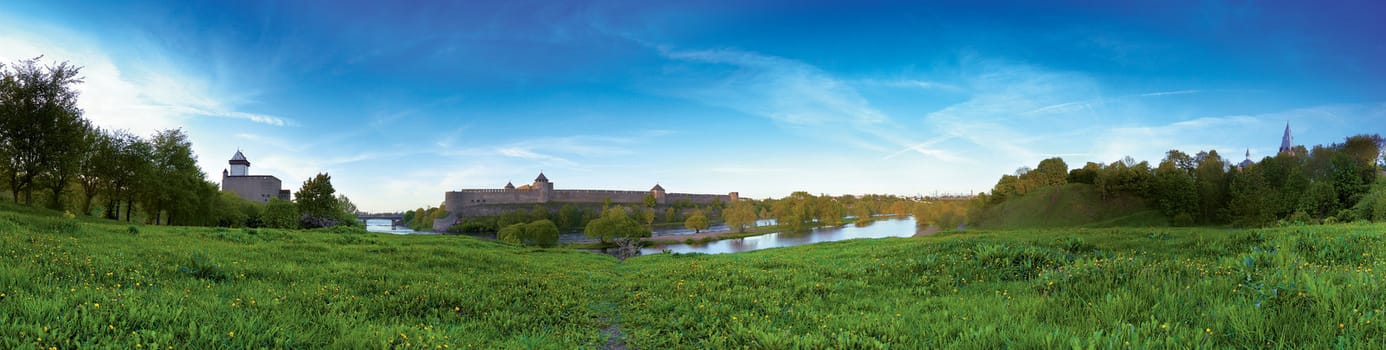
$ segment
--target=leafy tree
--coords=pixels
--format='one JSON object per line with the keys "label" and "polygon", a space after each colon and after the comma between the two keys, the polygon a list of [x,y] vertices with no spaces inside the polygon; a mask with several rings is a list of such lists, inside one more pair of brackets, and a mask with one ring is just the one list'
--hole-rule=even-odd
{"label": "leafy tree", "polygon": [[649,208],[653,208],[657,205],[657,201],[654,195],[646,193],[643,199],[643,203],[645,207]]}
{"label": "leafy tree", "polygon": [[25,204],[32,204],[32,192],[36,180],[49,175],[50,189],[56,188],[55,193],[59,193],[73,170],[86,124],[77,105],[77,92],[74,85],[83,81],[78,75],[81,68],[63,62],[56,65],[40,67],[40,57],[18,62],[7,68],[0,64],[0,156],[0,174],[7,178],[14,201],[18,202],[22,193]]}
{"label": "leafy tree", "polygon": [[339,222],[345,225],[354,226],[360,221],[358,215],[359,210],[355,204],[346,196],[343,194],[337,194],[336,199],[338,207]]}
{"label": "leafy tree", "polygon": [[587,237],[599,239],[600,242],[605,243],[611,240],[619,238],[634,238],[649,237],[651,233],[634,220],[629,218],[624,207],[619,206],[615,206],[603,212],[602,216],[589,222],[586,227],[584,233]]}
{"label": "leafy tree", "polygon": [[653,230],[653,224],[655,220],[656,216],[653,208],[644,208],[640,210],[642,220],[646,226]]}
{"label": "leafy tree", "polygon": [[695,230],[695,233],[700,233],[701,230],[706,229],[710,226],[709,220],[708,219],[702,210],[695,210],[687,219],[684,224],[686,228]]}
{"label": "leafy tree", "polygon": [[1068,167],[1062,158],[1056,157],[1041,160],[1036,169],[1028,174],[1032,177],[1039,187],[1063,185],[1067,183]]}
{"label": "leafy tree", "polygon": [[106,173],[110,163],[116,158],[115,140],[112,135],[99,128],[90,128],[84,135],[84,143],[88,145],[87,149],[79,159],[79,165],[76,180],[83,193],[81,208],[82,215],[91,215],[91,206],[94,199],[102,190],[102,186],[110,181],[110,175]]}
{"label": "leafy tree", "polygon": [[497,225],[500,227],[506,227],[511,225],[525,223],[529,222],[529,217],[528,213],[521,209],[505,212],[497,220]]}
{"label": "leafy tree", "polygon": [[1273,218],[1273,204],[1269,197],[1269,190],[1262,175],[1257,166],[1252,166],[1246,169],[1229,173],[1229,211],[1235,224],[1248,227],[1258,227],[1270,223]]}
{"label": "leafy tree", "polygon": [[181,129],[171,129],[156,132],[151,139],[152,153],[152,166],[148,177],[144,179],[147,185],[142,192],[146,210],[153,215],[153,222],[157,225],[161,220],[167,224],[173,224],[175,219],[196,212],[199,187],[204,184],[205,175],[196,164],[196,158],[191,151],[191,143]]}
{"label": "leafy tree", "polygon": [[756,221],[756,213],[753,205],[746,202],[734,202],[728,210],[724,214],[725,220],[727,225],[739,233],[744,232],[746,227],[755,225]]}
{"label": "leafy tree", "polygon": [[277,228],[294,229],[299,227],[300,218],[297,206],[293,203],[276,198],[272,198],[266,205],[261,219],[266,227]]}
{"label": "leafy tree", "polygon": [[549,218],[549,212],[547,208],[540,204],[535,204],[531,209],[529,217],[531,221],[548,220]]}
{"label": "leafy tree", "polygon": [[[302,226],[306,228],[328,227],[337,226],[341,217],[339,212],[340,206],[335,195],[335,190],[330,181],[330,175],[322,172],[305,181],[296,195],[296,202],[301,219]],[[429,225],[431,228],[431,219]]]}
{"label": "leafy tree", "polygon": [[678,221],[678,214],[674,208],[666,208],[664,215],[664,222],[671,223]]}
{"label": "leafy tree", "polygon": [[1181,215],[1186,215],[1191,218],[1199,209],[1199,200],[1193,177],[1184,170],[1179,168],[1176,162],[1166,159],[1156,170],[1154,189],[1154,199],[1163,214],[1172,218]]}
{"label": "leafy tree", "polygon": [[583,219],[583,214],[582,210],[570,204],[565,204],[559,209],[558,221],[557,225],[566,230],[570,230],[584,226]]}
{"label": "leafy tree", "polygon": [[1200,211],[1197,219],[1204,223],[1213,223],[1222,222],[1227,202],[1227,193],[1225,175],[1226,164],[1215,150],[1205,153],[1200,152],[1201,157],[1198,158],[1195,181],[1200,203]]}

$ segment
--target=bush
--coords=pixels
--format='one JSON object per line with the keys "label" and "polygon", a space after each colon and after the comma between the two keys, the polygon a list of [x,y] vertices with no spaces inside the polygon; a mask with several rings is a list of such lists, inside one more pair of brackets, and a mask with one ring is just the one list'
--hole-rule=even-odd
{"label": "bush", "polygon": [[1174,226],[1183,227],[1194,226],[1194,218],[1188,213],[1180,213],[1173,217],[1171,222]]}
{"label": "bush", "polygon": [[191,257],[189,265],[180,266],[179,270],[186,274],[196,278],[217,281],[221,281],[226,278],[226,274],[219,265],[215,265],[209,256],[201,252],[195,252]]}
{"label": "bush", "polygon": [[526,224],[519,223],[510,225],[503,228],[497,233],[497,239],[508,243],[547,247],[556,245],[559,235],[557,227],[551,220],[540,220]]}

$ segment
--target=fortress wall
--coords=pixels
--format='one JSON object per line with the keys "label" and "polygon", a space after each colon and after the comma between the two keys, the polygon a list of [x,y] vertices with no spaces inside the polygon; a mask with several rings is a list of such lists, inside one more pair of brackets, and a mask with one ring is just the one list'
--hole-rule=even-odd
{"label": "fortress wall", "polygon": [[642,203],[645,196],[650,192],[638,191],[620,191],[598,190],[556,190],[550,193],[550,202],[602,203],[608,196],[612,203]]}
{"label": "fortress wall", "polygon": [[714,199],[719,201],[724,204],[731,204],[730,195],[695,194],[669,193],[666,196],[666,202],[671,204],[680,201],[687,200],[693,203],[703,205],[712,203]]}

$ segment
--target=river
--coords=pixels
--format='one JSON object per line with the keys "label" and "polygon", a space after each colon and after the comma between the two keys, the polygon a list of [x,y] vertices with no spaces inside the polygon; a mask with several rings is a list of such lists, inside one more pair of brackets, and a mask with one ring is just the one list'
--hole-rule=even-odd
{"label": "river", "polygon": [[678,253],[704,253],[713,254],[742,252],[763,249],[796,246],[800,245],[860,238],[910,237],[922,232],[924,228],[917,228],[912,217],[902,218],[882,218],[868,225],[863,226],[847,225],[840,227],[818,228],[808,232],[781,232],[743,238],[722,240],[703,244],[675,244],[643,248],[641,254],[657,254],[667,250]]}
{"label": "river", "polygon": [[397,234],[404,234],[425,233],[415,231],[405,226],[391,227],[391,220],[379,219],[375,219],[366,221],[366,231],[375,232]]}

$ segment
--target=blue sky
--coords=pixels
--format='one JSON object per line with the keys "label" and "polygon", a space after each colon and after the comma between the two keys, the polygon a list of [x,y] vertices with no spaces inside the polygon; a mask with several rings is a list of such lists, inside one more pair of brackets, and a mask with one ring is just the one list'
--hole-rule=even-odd
{"label": "blue sky", "polygon": [[798,190],[832,194],[890,193],[904,195],[987,191],[1001,175],[1058,155],[1074,168],[1088,161],[1112,162],[1126,156],[1155,161],[1168,149],[1215,150],[1238,161],[1248,149],[1255,160],[1274,153],[1288,121],[1299,145],[1327,144],[1358,133],[1386,133],[1386,22],[1377,19],[1386,9],[1375,1],[995,2],[801,2],[698,1],[685,3],[544,1],[460,2],[118,2],[0,2],[0,62],[42,55],[84,66],[81,105],[97,125],[148,135],[158,129],[182,127],[192,138],[201,166],[215,182],[237,148],[252,161],[251,173],[279,176],[291,190],[317,172],[329,172],[337,189],[368,211],[395,210],[440,204],[445,190],[500,187],[508,181],[527,184],[542,169],[559,188],[647,189],[657,182],[672,192],[719,193],[734,191],[754,198],[779,197]]}

